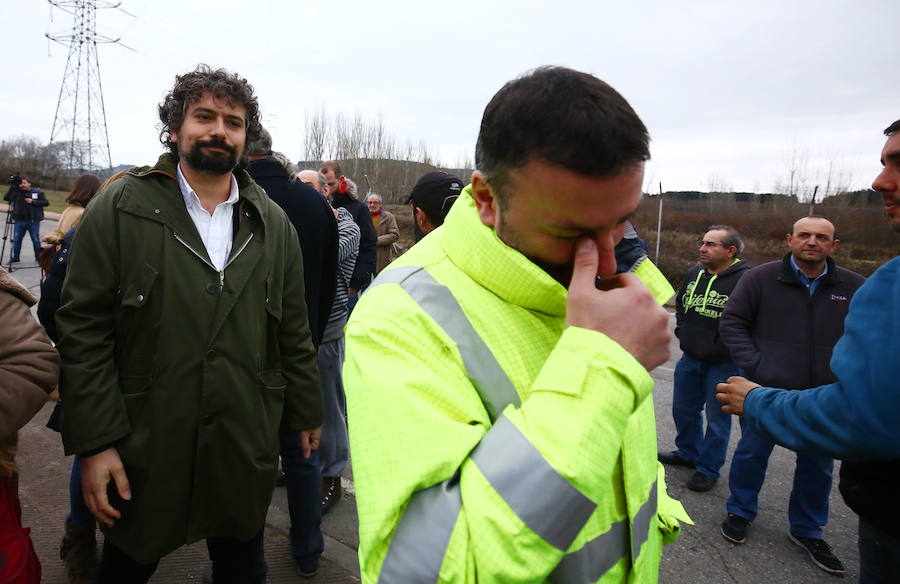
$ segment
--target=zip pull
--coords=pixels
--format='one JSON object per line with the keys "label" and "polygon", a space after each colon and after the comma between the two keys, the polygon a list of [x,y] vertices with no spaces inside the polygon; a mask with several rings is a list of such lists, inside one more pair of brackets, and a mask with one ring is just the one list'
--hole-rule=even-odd
{"label": "zip pull", "polygon": [[219,271],[219,288],[220,292],[223,290],[224,284],[225,273],[223,268],[223,270]]}

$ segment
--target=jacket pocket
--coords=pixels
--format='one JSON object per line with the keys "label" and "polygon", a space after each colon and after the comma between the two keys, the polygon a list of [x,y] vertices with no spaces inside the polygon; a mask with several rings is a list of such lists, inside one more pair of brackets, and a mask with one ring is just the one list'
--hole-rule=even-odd
{"label": "jacket pocket", "polygon": [[261,371],[259,375],[260,382],[262,389],[272,391],[284,391],[287,385],[286,380],[281,369],[269,370]]}
{"label": "jacket pocket", "polygon": [[[130,282],[123,283],[120,298],[120,305],[118,311],[116,340],[117,344],[117,357],[121,358],[125,347],[140,347],[139,352],[154,353],[154,348],[146,345],[151,333],[154,338],[157,326],[154,318],[146,313],[146,308],[151,299],[154,286],[158,273],[154,267],[145,262],[137,272]],[[130,371],[126,364],[125,371]],[[120,369],[122,364],[120,359]]]}
{"label": "jacket pocket", "polygon": [[148,263],[145,262],[132,282],[126,288],[123,292],[121,303],[123,307],[140,308],[146,305],[150,297],[154,282],[158,274],[157,270]]}

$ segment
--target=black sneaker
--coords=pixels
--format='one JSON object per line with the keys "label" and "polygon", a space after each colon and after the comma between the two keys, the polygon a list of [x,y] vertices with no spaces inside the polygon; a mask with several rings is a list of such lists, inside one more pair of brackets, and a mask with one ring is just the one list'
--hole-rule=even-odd
{"label": "black sneaker", "polygon": [[696,492],[705,492],[711,490],[716,484],[718,479],[707,475],[699,471],[696,471],[686,484],[687,488]]}
{"label": "black sneaker", "polygon": [[664,464],[678,466],[682,466],[690,468],[694,468],[694,463],[682,457],[677,450],[675,450],[668,452],[658,452],[658,460]]}
{"label": "black sneaker", "polygon": [[726,520],[721,524],[721,532],[724,538],[728,541],[735,544],[743,544],[746,540],[746,536],[750,521],[736,514],[728,513]]}
{"label": "black sneaker", "polygon": [[838,575],[843,575],[845,572],[845,568],[841,561],[834,555],[829,545],[822,539],[797,536],[789,533],[789,539],[805,550],[808,554],[813,563],[823,570],[831,574]]}
{"label": "black sneaker", "polygon": [[298,575],[302,578],[307,579],[313,578],[317,575],[318,571],[318,560],[315,563],[307,567],[303,567],[298,564],[296,566]]}

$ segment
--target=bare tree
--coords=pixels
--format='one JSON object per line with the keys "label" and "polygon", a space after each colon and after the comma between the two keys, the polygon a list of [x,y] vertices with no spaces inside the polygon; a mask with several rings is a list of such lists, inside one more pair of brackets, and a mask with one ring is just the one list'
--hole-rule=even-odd
{"label": "bare tree", "polygon": [[326,149],[329,131],[329,118],[323,106],[321,107],[311,115],[307,112],[304,117],[305,125],[304,155],[305,159],[310,161],[321,162],[325,159]]}

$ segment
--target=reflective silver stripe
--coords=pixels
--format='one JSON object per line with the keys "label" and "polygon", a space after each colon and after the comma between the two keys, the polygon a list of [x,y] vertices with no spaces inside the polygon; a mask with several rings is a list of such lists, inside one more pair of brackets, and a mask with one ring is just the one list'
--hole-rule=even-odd
{"label": "reflective silver stripe", "polygon": [[566,555],[550,575],[548,580],[555,584],[583,584],[596,582],[622,558],[627,556],[628,531],[626,521],[620,521],[612,524],[609,530],[596,538],[588,542],[577,551]]}
{"label": "reflective silver stripe", "polygon": [[[622,558],[627,556],[629,542],[627,522],[620,521],[612,524],[609,530],[585,544],[582,548],[565,556],[547,579],[555,584],[586,584],[596,582]],[[652,519],[657,514],[657,482],[653,483],[647,500],[635,514],[630,542],[635,553],[639,553],[640,548],[647,539]]]}
{"label": "reflective silver stripe", "polygon": [[512,422],[502,415],[483,438],[470,456],[495,490],[526,525],[545,540],[561,550],[567,549],[595,509],[597,505],[578,490],[555,470]]}
{"label": "reflective silver stripe", "polygon": [[378,582],[386,584],[397,583],[432,583],[437,582],[441,565],[462,505],[457,475],[452,479],[417,492],[413,495],[395,531],[390,547],[382,565]]}
{"label": "reflective silver stripe", "polygon": [[[647,501],[641,507],[635,515],[632,524],[632,552],[635,556],[639,555],[641,546],[648,538],[649,531],[651,524],[651,520],[657,516],[658,509],[657,500],[657,482],[652,485]],[[657,524],[653,522],[654,527]]]}
{"label": "reflective silver stripe", "polygon": [[496,419],[508,404],[519,406],[520,402],[517,391],[487,346],[472,325],[450,290],[436,281],[425,269],[415,266],[402,266],[382,272],[369,288],[388,283],[398,283],[410,296],[445,332],[456,344],[461,355],[467,375],[475,387],[492,421]]}

